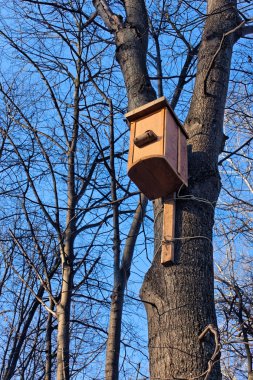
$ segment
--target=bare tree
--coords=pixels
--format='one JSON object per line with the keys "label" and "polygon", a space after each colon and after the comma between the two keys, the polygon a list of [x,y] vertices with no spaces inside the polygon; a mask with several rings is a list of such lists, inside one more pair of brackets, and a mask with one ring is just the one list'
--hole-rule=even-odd
{"label": "bare tree", "polygon": [[[146,304],[149,326],[150,378],[189,378],[202,376],[213,378],[220,378],[220,371],[218,363],[217,341],[211,334],[203,339],[201,334],[209,325],[216,326],[216,319],[214,307],[212,243],[212,232],[215,206],[220,192],[220,179],[218,171],[218,157],[224,147],[223,121],[228,85],[233,46],[242,35],[252,31],[250,27],[244,26],[249,22],[238,13],[236,1],[210,1],[207,7],[207,15],[198,55],[198,66],[195,85],[190,108],[186,121],[186,125],[189,135],[189,187],[181,191],[182,200],[178,198],[177,205],[176,228],[176,265],[168,268],[161,267],[159,256],[162,238],[162,227],[161,223],[162,203],[156,201],[155,210],[156,219],[155,230],[155,237],[157,241],[153,263],[144,280],[141,297]],[[106,1],[93,0],[94,4],[107,27],[115,33],[116,55],[123,74],[128,96],[129,111],[155,98],[155,94],[148,79],[146,64],[148,19],[144,2],[125,1],[122,3],[127,18],[117,16]]]}
{"label": "bare tree", "polygon": [[[5,63],[7,55],[14,66],[9,71],[4,62],[1,67],[1,194],[8,207],[1,214],[5,268],[1,273],[6,295],[13,280],[21,295],[15,298],[18,306],[27,299],[27,315],[24,319],[11,308],[8,315],[19,330],[11,329],[8,346],[2,357],[2,375],[7,380],[15,375],[23,377],[67,379],[77,377],[79,373],[88,378],[102,378],[106,346],[106,379],[118,379],[121,373],[126,378],[125,365],[134,329],[127,331],[123,311],[124,302],[131,300],[128,284],[133,263],[137,263],[137,241],[146,249],[149,242],[154,242],[153,260],[144,280],[141,297],[148,314],[150,370],[150,379],[199,378],[221,378],[219,362],[220,348],[214,304],[213,245],[212,234],[215,210],[221,187],[218,163],[223,171],[233,170],[250,190],[250,160],[246,172],[236,159],[251,143],[250,137],[223,153],[226,137],[223,132],[223,119],[227,100],[226,121],[232,117],[230,111],[237,98],[233,92],[238,74],[245,67],[232,64],[232,49],[242,51],[240,44],[252,31],[250,13],[253,7],[246,1],[239,4],[234,0],[212,0],[204,1],[111,1],[101,0],[65,2],[25,0],[8,4],[8,16],[1,24],[1,49]],[[189,187],[180,189],[176,197],[175,264],[165,268],[159,263],[162,240],[163,199],[154,201],[154,220],[147,206],[147,199],[133,188],[126,176],[125,164],[128,140],[128,127],[122,120],[126,109],[131,110],[164,94],[171,100],[172,107],[177,109],[189,134]],[[224,188],[219,206],[233,212],[240,198],[240,206],[250,220],[247,203],[236,189],[238,181]],[[149,224],[154,224],[154,238],[145,232],[139,237],[145,213]],[[241,287],[231,314],[231,320],[237,314],[240,296],[244,303]],[[131,361],[136,377],[143,375],[141,364]],[[237,218],[238,233],[242,232],[245,223]],[[250,121],[249,104],[243,103]]]}
{"label": "bare tree", "polygon": [[[99,235],[105,232],[104,223],[111,218],[110,201],[105,175],[107,168],[97,171],[107,159],[108,141],[102,137],[97,140],[98,128],[102,125],[96,122],[96,117],[92,109],[93,99],[85,99],[85,89],[92,75],[87,66],[90,38],[86,42],[82,32],[86,26],[83,22],[83,15],[75,9],[62,32],[61,24],[54,24],[54,17],[65,18],[64,12],[61,8],[48,13],[38,5],[28,7],[17,4],[16,14],[20,19],[20,25],[13,29],[8,25],[3,26],[1,35],[13,53],[18,56],[16,74],[13,79],[5,72],[2,76],[1,90],[2,98],[2,109],[6,116],[0,130],[6,145],[2,157],[4,163],[10,158],[17,164],[13,171],[10,165],[5,166],[5,192],[14,198],[19,209],[20,223],[15,229],[10,226],[7,235],[14,245],[17,252],[17,260],[10,264],[12,275],[17,277],[28,294],[30,311],[27,320],[20,315],[18,321],[21,326],[15,335],[16,340],[11,351],[5,351],[10,359],[3,364],[3,379],[11,379],[16,371],[28,375],[28,365],[20,369],[19,358],[27,339],[31,323],[38,318],[46,330],[46,341],[47,359],[41,369],[42,377],[53,375],[52,357],[57,353],[57,379],[67,379],[84,364],[76,363],[74,353],[70,360],[70,333],[77,330],[73,325],[92,327],[92,323],[83,323],[79,306],[78,311],[71,311],[71,301],[79,297],[100,258],[100,254],[96,246],[99,240]],[[23,71],[29,66],[31,87],[23,89],[24,78],[17,70]],[[57,321],[57,345],[51,346],[52,327]],[[53,52],[49,51],[55,38],[59,46]],[[1,220],[12,222],[12,215],[8,215]],[[19,271],[20,255],[25,272]],[[82,239],[91,228],[93,232],[85,237],[85,243],[81,243]],[[34,346],[28,354],[34,361]],[[88,120],[90,127],[83,128],[82,124]],[[51,32],[50,39],[40,37]],[[26,265],[30,270],[28,278],[25,269]],[[86,304],[93,298],[87,295]],[[34,363],[34,376],[38,372]],[[43,319],[39,316],[44,308]],[[97,88],[92,84],[95,94]],[[32,18],[36,14],[36,23]],[[24,235],[29,244],[24,242]],[[102,202],[107,203],[103,209]],[[96,324],[92,328],[96,332]],[[103,180],[98,183],[98,177]],[[22,32],[20,37],[19,26]]]}
{"label": "bare tree", "polygon": [[252,259],[249,255],[241,254],[241,257],[235,255],[231,242],[229,243],[230,249],[227,249],[227,253],[218,268],[216,277],[218,294],[217,299],[218,316],[222,319],[221,327],[222,339],[224,353],[222,363],[224,367],[224,375],[228,378],[232,378],[235,376],[241,376],[245,378],[251,379],[252,375],[252,321]]}

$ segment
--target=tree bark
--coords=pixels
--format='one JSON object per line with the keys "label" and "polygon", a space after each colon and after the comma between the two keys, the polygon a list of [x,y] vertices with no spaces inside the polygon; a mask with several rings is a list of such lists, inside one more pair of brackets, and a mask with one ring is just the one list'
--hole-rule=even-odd
{"label": "tree bark", "polygon": [[128,97],[128,110],[131,110],[155,99],[156,95],[149,78],[147,68],[146,61],[148,42],[148,18],[144,0],[134,1],[136,0],[125,0],[124,5],[126,13],[126,19],[123,23],[120,17],[112,12],[105,0],[93,0],[93,3],[97,10],[100,16],[108,27],[114,32],[116,48],[116,58],[120,66],[123,75]]}
{"label": "tree bark", "polygon": [[[53,325],[52,327],[53,320],[52,315],[50,312],[48,315],[46,329],[46,335],[45,339],[46,347],[46,355],[45,374],[45,380],[51,380],[52,378],[52,339]],[[54,308],[54,304],[51,300],[50,305],[50,309],[53,310]]]}
{"label": "tree bark", "polygon": [[[214,212],[220,189],[220,179],[218,171],[218,157],[223,147],[223,120],[229,77],[232,49],[236,38],[232,30],[239,25],[235,0],[208,0],[208,12],[198,57],[198,67],[194,92],[186,124],[189,135],[189,187],[178,194],[176,214],[176,239],[175,250],[176,262],[174,266],[164,267],[160,264],[160,257],[162,238],[162,221],[163,203],[161,199],[154,202],[155,220],[155,253],[152,265],[145,278],[140,296],[145,304],[148,317],[150,364],[151,379],[161,379],[190,378],[203,375],[216,380],[221,377],[219,362],[214,365],[210,360],[215,350],[215,338],[209,333],[200,341],[199,336],[208,325],[217,326],[214,303],[212,230],[214,222]],[[149,81],[146,66],[147,38],[147,17],[144,1],[124,0],[127,18],[124,24],[109,8],[104,0],[92,0],[107,26],[114,30],[117,49],[116,56],[124,77],[130,110],[154,99],[155,93]]]}
{"label": "tree bark", "polygon": [[174,266],[163,267],[160,263],[162,220],[162,207],[161,203],[156,206],[155,236],[156,240],[154,261],[144,280],[141,293],[142,300],[150,302],[145,304],[148,317],[150,364],[151,379],[160,379],[191,378],[205,374],[210,379],[221,379],[219,362],[208,368],[208,363],[215,349],[215,339],[209,334],[201,342],[198,337],[208,324],[216,325],[214,299],[212,230],[214,222],[214,212],[220,189],[220,179],[218,171],[218,156],[222,150],[223,140],[223,120],[229,77],[232,50],[235,37],[232,33],[227,36],[221,45],[223,35],[236,27],[239,21],[236,10],[236,1],[222,0],[208,1],[208,16],[206,21],[199,53],[196,82],[186,125],[189,136],[188,144],[189,160],[189,187],[178,194],[176,205],[176,230],[175,251],[176,261]]}
{"label": "tree bark", "polygon": [[[155,99],[156,95],[149,78],[146,64],[146,60],[148,41],[148,19],[144,0],[139,0],[138,2],[131,0],[124,1],[126,14],[126,19],[124,24],[117,15],[113,14],[107,3],[102,0],[93,0],[93,3],[104,22],[114,32],[116,47],[116,58],[121,68],[128,96],[128,107],[129,111]],[[106,358],[106,380],[118,380],[119,374],[120,340],[125,287],[130,274],[130,269],[136,240],[139,233],[140,227],[147,203],[147,198],[141,194],[141,200],[136,210],[132,224],[126,242],[121,263],[116,272],[112,297],[108,335]],[[119,253],[116,254],[118,260]]]}
{"label": "tree bark", "polygon": [[81,27],[79,24],[78,53],[78,58],[76,62],[77,72],[75,81],[74,100],[73,129],[71,138],[69,142],[68,163],[68,207],[66,219],[66,228],[64,236],[64,243],[61,249],[62,277],[62,285],[60,297],[60,300],[57,306],[57,317],[58,321],[57,340],[57,380],[69,380],[69,364],[70,326],[70,314],[73,284],[73,278],[74,242],[76,234],[76,217],[75,210],[78,199],[75,187],[75,180],[76,148],[79,130],[79,118],[80,90],[81,60],[82,51],[80,35]]}
{"label": "tree bark", "polygon": [[69,336],[70,330],[69,324],[70,318],[71,294],[72,286],[72,271],[70,266],[65,264],[63,267],[62,281],[61,300],[57,307],[58,330],[57,331],[57,380],[69,380],[69,346],[70,340]]}
{"label": "tree bark", "polygon": [[125,3],[127,18],[123,28],[118,29],[116,36],[116,57],[118,62],[119,62],[124,79],[128,97],[128,110],[131,110],[155,99],[156,98],[156,94],[150,82],[146,65],[146,61],[148,42],[148,18],[144,0],[139,0],[138,2],[131,0],[126,0]]}
{"label": "tree bark", "polygon": [[130,273],[131,264],[135,245],[147,204],[147,199],[143,194],[141,197],[140,202],[136,210],[130,230],[127,237],[122,260],[114,286],[112,297],[108,335],[106,355],[106,366],[105,370],[106,380],[118,380],[119,376],[119,360],[120,352],[121,330],[124,299],[124,295],[127,283]]}

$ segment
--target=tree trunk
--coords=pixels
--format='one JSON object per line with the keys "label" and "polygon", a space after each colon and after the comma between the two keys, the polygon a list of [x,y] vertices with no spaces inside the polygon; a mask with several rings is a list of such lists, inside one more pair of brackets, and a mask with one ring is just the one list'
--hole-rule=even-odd
{"label": "tree trunk", "polygon": [[121,265],[118,272],[117,281],[115,281],[114,289],[112,295],[110,315],[106,355],[106,366],[105,370],[106,380],[118,380],[119,376],[119,365],[120,347],[121,333],[122,317],[124,301],[124,295],[127,283],[130,273],[130,269],[135,245],[147,204],[147,198],[143,195],[142,195],[138,206],[136,210],[130,230],[126,240]]}
{"label": "tree trunk", "polygon": [[76,218],[75,209],[77,202],[77,196],[75,188],[75,167],[76,161],[75,159],[79,128],[80,85],[81,65],[81,56],[82,54],[80,38],[78,40],[78,52],[79,56],[76,62],[77,68],[77,74],[75,80],[74,100],[73,129],[71,138],[69,142],[68,163],[68,207],[66,221],[66,230],[64,236],[64,243],[61,248],[62,278],[62,284],[60,300],[57,306],[57,317],[58,321],[57,340],[57,380],[69,380],[69,356],[70,334],[70,314],[73,285],[73,271],[74,249],[74,243],[76,232]]}
{"label": "tree trunk", "polygon": [[[53,317],[51,313],[48,314],[46,329],[46,336],[45,340],[46,344],[46,355],[45,374],[45,380],[51,380],[52,378],[52,337],[53,327],[52,325],[53,321]],[[54,308],[54,303],[51,299],[50,304],[50,309],[53,310]]]}
{"label": "tree trunk", "polygon": [[[176,220],[175,265],[165,268],[160,263],[160,257],[162,238],[162,216],[163,202],[159,200],[154,201],[155,221],[155,253],[153,263],[144,280],[141,295],[146,307],[148,317],[150,364],[151,379],[161,379],[190,378],[204,374],[215,380],[221,377],[219,362],[212,366],[211,358],[215,349],[215,338],[209,333],[200,341],[199,336],[209,324],[216,326],[214,299],[212,231],[214,220],[214,212],[220,189],[220,179],[218,171],[218,156],[222,150],[223,142],[223,120],[228,84],[233,44],[235,40],[234,33],[230,33],[224,38],[224,34],[231,31],[239,24],[235,0],[209,0],[207,18],[198,57],[199,61],[194,92],[186,124],[189,135],[189,187],[181,191],[177,198]],[[154,99],[155,93],[149,81],[146,66],[147,38],[147,17],[144,1],[124,0],[127,18],[124,24],[117,15],[113,14],[105,1],[92,0],[108,28],[114,31],[117,49],[116,56],[123,74],[127,91],[130,110]],[[180,199],[181,194],[185,197]]]}
{"label": "tree trunk", "polygon": [[[115,33],[116,53],[116,58],[120,65],[123,75],[128,95],[128,110],[131,110],[155,99],[157,95],[151,85],[146,65],[146,60],[148,41],[148,19],[144,1],[125,0],[126,20],[123,24],[118,16],[112,13],[111,9],[105,1],[93,0],[93,3],[104,22]],[[118,268],[115,278],[114,289],[112,295],[106,357],[106,380],[118,380],[119,376],[119,367],[120,345],[122,316],[124,300],[124,293],[129,275],[135,243],[139,232],[143,216],[147,203],[147,198],[141,194],[140,203],[137,208],[135,214],[127,239],[122,258],[121,265],[117,264]]]}
{"label": "tree trunk", "polygon": [[63,267],[62,283],[61,300],[57,307],[58,328],[57,333],[57,380],[69,380],[69,329],[70,311],[71,301],[72,279],[72,271],[69,265],[65,264]]}
{"label": "tree trunk", "polygon": [[[161,210],[162,204],[157,202],[155,210],[156,215],[155,236],[156,240],[154,261],[144,280],[141,295],[142,300],[150,302],[145,304],[148,317],[150,364],[151,379],[158,379],[193,378],[207,372],[208,364],[215,349],[215,342],[212,334],[207,334],[201,342],[198,337],[208,324],[216,325],[214,298],[212,231],[214,220],[214,212],[220,189],[220,179],[218,171],[218,156],[222,149],[223,141],[223,118],[229,78],[230,66],[234,37],[232,33],[227,36],[221,45],[223,34],[233,29],[238,23],[235,1],[225,0],[208,1],[208,15],[203,34],[199,53],[197,74],[194,92],[186,124],[189,135],[188,145],[189,159],[189,189],[183,189],[177,197],[176,208],[176,232],[175,251],[176,261],[174,265],[169,267],[163,267],[160,263],[162,221]],[[217,379],[221,377],[219,363],[210,369],[209,379]]]}
{"label": "tree trunk", "polygon": [[[148,20],[144,0],[137,1],[129,0],[125,0],[126,20],[123,25],[117,15],[113,14],[107,3],[97,0],[93,0],[94,5],[107,26],[115,32],[116,52],[116,57],[121,67],[128,95],[128,107],[129,111],[146,103],[155,99],[157,95],[151,85],[148,75],[146,64],[146,58],[148,42]],[[119,376],[119,362],[120,348],[121,328],[124,297],[124,293],[130,272],[131,263],[135,244],[140,228],[142,219],[147,203],[147,199],[142,194],[140,203],[138,206],[134,218],[126,243],[121,264],[117,271],[116,279],[112,296],[106,358],[106,380],[118,380]]]}

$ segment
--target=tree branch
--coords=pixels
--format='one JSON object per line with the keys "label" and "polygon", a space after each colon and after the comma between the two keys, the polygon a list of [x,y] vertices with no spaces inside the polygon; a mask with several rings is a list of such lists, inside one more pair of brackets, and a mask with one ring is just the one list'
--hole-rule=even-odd
{"label": "tree branch", "polygon": [[248,26],[244,26],[241,30],[241,36],[242,38],[250,34],[253,34],[253,25],[246,25]]}
{"label": "tree branch", "polygon": [[209,332],[213,334],[215,339],[215,350],[211,358],[208,363],[208,367],[204,380],[207,380],[209,377],[211,373],[213,367],[216,361],[219,359],[221,348],[219,333],[217,329],[214,325],[210,324],[209,324],[199,336],[199,341],[202,341],[207,333]]}
{"label": "tree branch", "polygon": [[225,157],[218,162],[218,165],[222,165],[223,162],[232,156],[235,155],[235,154],[246,146],[250,144],[250,143],[253,139],[253,137],[251,137],[251,138],[247,140],[247,141],[234,151],[230,153]]}
{"label": "tree branch", "polygon": [[119,17],[115,14],[113,13],[108,4],[105,0],[93,0],[93,4],[97,11],[100,17],[101,17],[105,24],[110,30],[115,32],[123,26],[121,22]]}

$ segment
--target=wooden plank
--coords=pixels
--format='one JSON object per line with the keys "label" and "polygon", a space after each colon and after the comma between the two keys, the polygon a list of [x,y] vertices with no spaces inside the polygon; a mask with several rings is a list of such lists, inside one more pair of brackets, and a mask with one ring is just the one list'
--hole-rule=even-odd
{"label": "wooden plank", "polygon": [[180,141],[181,139],[180,146],[180,175],[182,180],[187,187],[188,185],[188,161],[187,146],[187,142],[185,137],[181,132],[180,135]]}
{"label": "wooden plank", "polygon": [[134,145],[134,150],[133,163],[141,159],[145,159],[145,157],[159,155],[163,155],[163,115],[165,111],[161,110],[154,113],[148,117],[140,119],[136,121],[136,128],[135,137],[137,137],[144,133],[148,130],[152,130],[157,136],[157,140],[150,144],[140,148]]}
{"label": "wooden plank", "polygon": [[178,190],[182,184],[180,177],[174,171],[170,166],[167,160],[164,156],[148,156],[135,162],[130,166],[128,166],[128,175],[130,178],[137,186],[150,200],[162,197],[167,198],[169,194],[173,193],[173,192]]}
{"label": "wooden plank", "polygon": [[176,174],[177,172],[178,160],[178,134],[180,133],[180,129],[177,125],[174,119],[171,114],[167,109],[166,112],[166,119],[165,123],[166,123],[164,142],[165,140],[165,155],[170,165],[174,171]]}
{"label": "wooden plank", "polygon": [[131,111],[126,114],[125,115],[125,116],[129,122],[130,121],[138,119],[147,115],[149,115],[156,111],[157,111],[167,106],[168,103],[166,98],[164,96],[146,104]]}
{"label": "wooden plank", "polygon": [[175,192],[171,197],[166,199],[164,202],[163,225],[163,236],[161,256],[161,262],[163,265],[167,265],[173,263],[174,263],[174,244],[173,240],[175,236],[175,217],[176,209]]}
{"label": "wooden plank", "polygon": [[136,125],[136,122],[131,122],[130,137],[129,149],[128,158],[128,167],[130,167],[132,165],[133,161],[134,145],[133,141],[134,141]]}
{"label": "wooden plank", "polygon": [[[178,146],[177,157],[178,160],[177,165],[177,171],[180,176],[182,172],[182,167],[181,169],[182,163],[182,146],[181,148],[182,141],[181,134],[182,134],[180,129],[178,129],[178,135],[177,148]],[[183,158],[184,160],[184,157]]]}
{"label": "wooden plank", "polygon": [[184,127],[179,120],[176,115],[174,111],[171,107],[167,99],[164,96],[135,109],[125,114],[126,119],[130,122],[138,119],[143,117],[147,117],[154,112],[159,110],[163,108],[167,108],[177,124],[180,128],[186,137],[188,139],[188,135]]}

